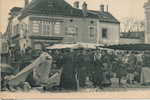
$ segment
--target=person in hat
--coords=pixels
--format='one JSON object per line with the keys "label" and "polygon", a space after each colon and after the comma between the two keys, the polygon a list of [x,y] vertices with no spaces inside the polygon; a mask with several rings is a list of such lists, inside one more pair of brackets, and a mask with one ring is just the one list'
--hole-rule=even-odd
{"label": "person in hat", "polygon": [[94,87],[98,87],[102,89],[102,85],[103,77],[102,67],[101,56],[99,50],[97,50],[94,55],[94,64],[93,71],[92,75],[93,73],[92,77],[93,75],[92,80]]}
{"label": "person in hat", "polygon": [[149,67],[150,69],[150,54],[144,54],[143,61],[144,67]]}
{"label": "person in hat", "polygon": [[77,69],[78,73],[79,83],[79,87],[83,88],[85,86],[86,72],[86,67],[84,65],[84,55],[83,54],[84,48],[80,48],[82,47],[75,49],[75,55],[76,53],[75,58],[75,65]]}
{"label": "person in hat", "polygon": [[74,62],[74,54],[73,49],[68,49],[67,47],[66,51],[65,55],[64,55],[62,63],[63,65],[62,64],[63,69],[62,72],[60,85],[61,89],[68,90],[77,90],[78,89],[77,80],[77,73],[76,68]]}
{"label": "person in hat", "polygon": [[103,63],[102,64],[103,68],[102,66],[102,74],[103,78],[102,85],[103,87],[107,87],[111,85],[110,74],[109,64],[105,62]]}
{"label": "person in hat", "polygon": [[87,78],[88,76],[90,81],[92,79],[92,75],[93,63],[93,57],[94,59],[92,52],[90,51],[92,50],[87,49],[83,50],[83,54],[82,52],[83,56],[83,66],[85,70],[85,72],[84,72],[86,75]]}

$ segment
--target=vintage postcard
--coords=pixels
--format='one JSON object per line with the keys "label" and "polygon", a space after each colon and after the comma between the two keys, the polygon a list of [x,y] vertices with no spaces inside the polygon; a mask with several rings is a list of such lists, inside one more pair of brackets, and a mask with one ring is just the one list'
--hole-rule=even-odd
{"label": "vintage postcard", "polygon": [[4,99],[29,98],[150,98],[150,0],[0,0],[0,74],[1,87],[0,90],[0,97]]}

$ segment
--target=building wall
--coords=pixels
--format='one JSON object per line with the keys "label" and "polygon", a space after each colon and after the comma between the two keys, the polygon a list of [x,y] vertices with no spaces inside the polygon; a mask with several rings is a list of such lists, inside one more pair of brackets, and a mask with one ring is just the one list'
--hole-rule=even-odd
{"label": "building wall", "polygon": [[[64,37],[64,41],[62,42],[69,43],[81,42],[90,43],[97,43],[114,44],[118,44],[119,42],[119,34],[120,26],[119,24],[109,23],[99,23],[99,21],[98,19],[84,18],[72,18],[56,17],[54,18],[53,16],[53,20],[61,21],[61,28],[60,26],[61,33],[59,34],[55,34],[54,30],[55,24],[52,23],[51,26],[52,29],[51,30],[50,29],[51,33],[47,34],[41,32],[41,26],[39,32],[35,33],[30,29],[31,35],[39,35],[56,36],[62,36]],[[41,16],[31,16],[30,24],[32,25],[30,27],[31,29],[33,25],[32,21],[36,19],[39,20],[44,20],[51,21],[52,19],[51,17]],[[102,29],[105,28],[108,30],[108,37],[107,39],[103,39],[102,36]],[[68,33],[70,33],[67,31],[71,31],[71,29],[73,35],[69,35]],[[93,33],[92,35],[90,31],[94,32]],[[91,27],[94,29],[90,30]],[[38,18],[33,18],[33,17],[37,17]],[[74,32],[72,31],[76,31],[77,32]]]}
{"label": "building wall", "polygon": [[[60,22],[60,31],[63,30],[63,26],[64,18],[56,17],[41,16],[32,16],[34,15],[30,16],[29,21],[29,27],[30,25],[29,29],[30,27],[29,31],[30,29],[29,35],[34,35],[39,36],[37,35],[48,36],[63,36],[62,32],[63,33],[62,31],[61,34],[55,34],[54,31],[55,22]],[[39,27],[39,30],[35,30],[35,27],[33,26]],[[50,29],[47,28],[48,26],[49,28]]]}
{"label": "building wall", "polygon": [[150,45],[150,1],[149,1],[146,3],[145,4],[144,8],[145,6],[145,20],[146,18],[145,23],[146,27],[145,28],[145,43],[149,43]]}
{"label": "building wall", "polygon": [[[72,42],[72,43],[76,42],[91,43],[96,43],[97,39],[96,41],[97,33],[96,34],[97,30],[97,27],[96,29],[98,19],[97,21],[97,19],[83,18],[65,18],[64,25],[65,27],[64,28],[65,32],[64,30],[65,39],[64,37],[64,42]],[[75,33],[74,36],[69,35],[68,33],[71,33],[68,31],[72,28],[74,28],[74,31],[76,27],[76,32],[73,33]],[[90,34],[90,30],[91,26],[93,29],[91,31],[92,33],[92,37]],[[71,19],[72,21],[72,22],[70,21]]]}
{"label": "building wall", "polygon": [[[69,17],[67,18],[61,17],[57,17],[53,18],[44,16],[30,16],[30,33],[28,34],[33,35],[50,36],[54,36],[58,37],[60,36],[64,37],[63,43],[68,43],[82,42],[89,43],[87,42],[91,43],[96,43],[97,39],[97,21],[98,21],[97,19],[83,18],[73,18]],[[48,30],[51,32],[49,33],[45,33],[42,31],[44,27],[44,30],[46,26],[41,27],[41,22],[38,21],[48,21],[43,23],[45,24],[49,24],[46,22],[52,21],[51,25],[50,23],[50,28],[52,29]],[[40,30],[38,32],[34,32],[33,30],[33,26],[35,19],[39,24],[40,22],[40,28],[39,26]],[[54,22],[60,22],[60,32],[59,34],[55,34],[55,26]],[[90,32],[90,27],[91,27],[95,28],[93,30],[93,35],[91,39],[90,33],[89,30]]]}
{"label": "building wall", "polygon": [[140,44],[144,43],[144,39],[136,39],[124,38],[120,38],[119,43],[120,44]]}
{"label": "building wall", "polygon": [[[24,47],[32,46],[34,44],[32,43],[33,41],[28,37],[33,36],[40,36],[57,37],[64,37],[63,41],[61,42],[66,43],[74,43],[78,42],[89,43],[111,44],[118,44],[119,42],[119,36],[120,26],[119,24],[99,22],[99,19],[86,18],[82,18],[64,17],[59,17],[41,16],[31,15],[27,17],[21,20],[22,21],[15,22],[15,26],[17,24],[19,24],[20,28],[19,27],[20,41],[19,39],[21,49]],[[107,38],[102,38],[102,29],[105,28],[107,29]],[[26,27],[23,26],[26,25]],[[23,27],[25,28],[22,28]],[[25,36],[27,37],[24,37]]]}
{"label": "building wall", "polygon": [[[100,44],[119,44],[119,40],[120,34],[119,36],[120,32],[120,24],[108,23],[100,22],[99,26],[97,27],[99,28],[98,31],[99,31],[98,35],[98,39]],[[102,31],[103,29],[107,29],[107,38],[102,37]]]}

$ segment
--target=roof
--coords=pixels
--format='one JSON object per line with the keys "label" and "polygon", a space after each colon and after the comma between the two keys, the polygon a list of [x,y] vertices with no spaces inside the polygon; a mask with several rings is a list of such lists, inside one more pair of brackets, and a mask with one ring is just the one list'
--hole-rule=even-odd
{"label": "roof", "polygon": [[13,12],[16,12],[21,11],[22,8],[20,7],[14,7],[10,10]]}
{"label": "roof", "polygon": [[12,7],[14,8],[10,9],[10,15],[12,15],[17,16],[23,8],[19,7]]}
{"label": "roof", "polygon": [[116,23],[120,23],[111,13],[103,11],[97,11],[91,10],[89,11],[97,15],[98,15],[98,16],[100,20],[100,22],[109,22]]}
{"label": "roof", "polygon": [[[19,18],[21,19],[29,15],[35,14],[36,15],[46,15],[57,16],[74,17],[81,17],[98,19],[102,22],[106,22],[119,23],[119,21],[115,18],[108,12],[102,12],[98,11],[86,10],[84,13],[84,10],[75,8],[73,7],[65,1],[63,0],[33,0],[27,7],[22,10],[22,13],[20,17]],[[86,12],[86,17],[85,15]]]}

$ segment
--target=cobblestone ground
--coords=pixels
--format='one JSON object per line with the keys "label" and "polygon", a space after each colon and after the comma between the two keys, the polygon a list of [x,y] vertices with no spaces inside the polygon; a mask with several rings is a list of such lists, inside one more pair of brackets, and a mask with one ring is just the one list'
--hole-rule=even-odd
{"label": "cobblestone ground", "polygon": [[102,89],[98,88],[99,87],[95,88],[91,87],[85,88],[80,88],[76,91],[69,91],[63,90],[59,91],[61,90],[59,88],[55,89],[53,89],[45,91],[43,89],[43,87],[36,87],[29,89],[23,89],[19,88],[21,89],[18,88],[11,92],[18,92],[16,91],[20,92],[18,91],[22,92],[20,91],[25,92],[29,91],[40,92],[52,92],[53,93],[54,92],[59,93],[60,91],[60,93],[67,92],[121,92],[130,91],[134,90],[132,91],[138,90],[136,91],[141,90],[150,90],[150,85],[146,86],[142,86],[138,84],[135,85],[130,85],[122,86],[118,87],[120,86],[116,87],[106,87]]}
{"label": "cobblestone ground", "polygon": [[122,92],[126,91],[135,90],[133,91],[138,90],[150,90],[150,86],[148,87],[144,87],[138,88],[134,87],[136,88],[110,88],[112,87],[100,89],[98,88],[93,88],[85,89],[81,89],[80,92],[115,92],[113,91],[117,92],[124,91]]}
{"label": "cobblestone ground", "polygon": [[[60,93],[65,92],[121,92],[130,91],[134,90],[132,91],[138,90],[136,91],[141,90],[150,90],[150,86],[139,86],[141,85],[137,86],[138,85],[134,86],[136,85],[131,85],[127,87],[118,87],[116,88],[112,87],[102,88],[104,89],[96,88],[81,88],[77,91],[71,91],[61,90],[63,91],[58,90],[46,91],[47,92],[62,92]],[[36,91],[45,92],[45,91],[34,88],[32,91]]]}

